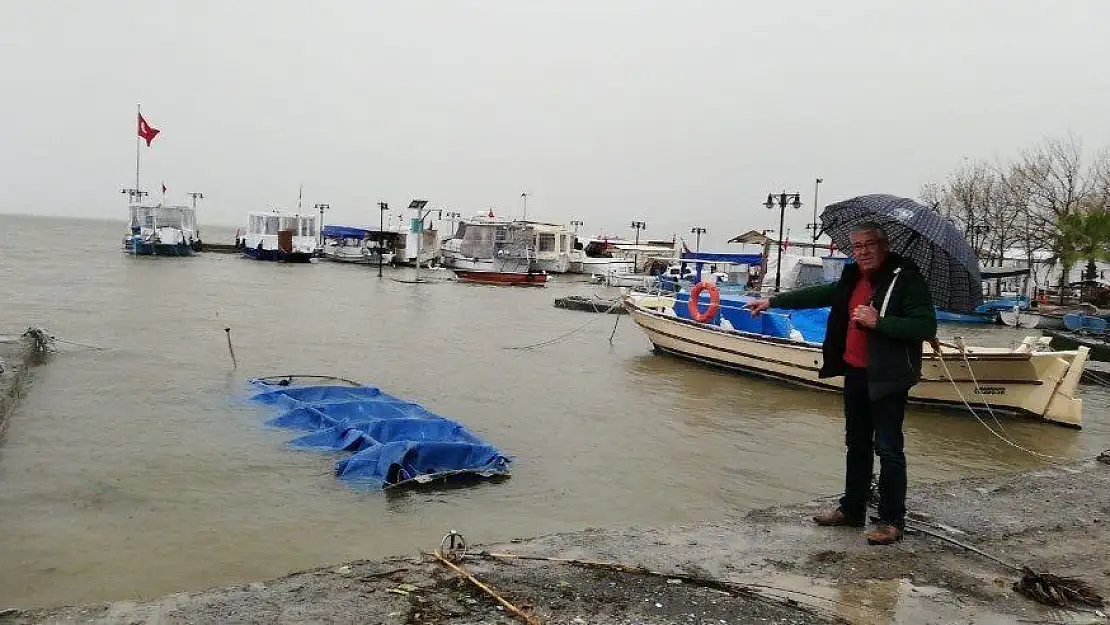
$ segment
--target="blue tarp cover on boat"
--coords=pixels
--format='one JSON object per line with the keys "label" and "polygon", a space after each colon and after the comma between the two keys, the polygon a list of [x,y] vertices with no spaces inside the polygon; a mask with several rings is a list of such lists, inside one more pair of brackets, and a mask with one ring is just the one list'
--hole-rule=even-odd
{"label": "blue tarp cover on boat", "polygon": [[508,474],[509,457],[456,422],[430,412],[421,406],[389,395],[377,388],[325,385],[303,386],[282,386],[253,379],[252,386],[257,392],[251,400],[280,409],[280,413],[267,421],[267,425],[310,432],[290,442],[293,447],[333,452],[350,452],[354,454],[337,462],[334,469],[341,479],[358,484],[382,488],[413,480],[421,482],[453,474],[469,474],[484,477]]}
{"label": "blue tarp cover on boat", "polygon": [[728,263],[740,265],[759,265],[763,259],[761,254],[714,253],[707,252],[683,252],[679,261],[693,262],[722,263]]}
{"label": "blue tarp cover on boat", "polygon": [[360,239],[364,238],[372,231],[367,229],[340,225],[327,225],[323,227],[322,236],[329,238],[353,238]]}
{"label": "blue tarp cover on boat", "polygon": [[[722,292],[720,299],[720,311],[706,323],[720,325],[723,318],[734,330],[779,338],[791,339],[791,329],[800,332],[804,342],[820,344],[824,341],[829,308],[806,309],[798,310],[769,309],[763,314],[753,317],[743,306],[754,298],[746,295],[733,295]],[[689,302],[689,291],[685,290],[675,295],[674,313],[682,319],[691,319],[688,308]],[[709,306],[709,294],[703,291],[699,299],[700,310],[707,310]]]}

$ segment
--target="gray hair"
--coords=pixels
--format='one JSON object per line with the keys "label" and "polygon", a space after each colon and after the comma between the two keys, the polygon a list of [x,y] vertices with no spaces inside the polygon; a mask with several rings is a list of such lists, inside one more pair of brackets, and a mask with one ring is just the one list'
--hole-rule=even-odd
{"label": "gray hair", "polygon": [[888,236],[884,228],[878,223],[874,221],[863,221],[853,225],[851,229],[851,234],[858,234],[866,232],[875,232],[878,240],[882,242],[889,242]]}

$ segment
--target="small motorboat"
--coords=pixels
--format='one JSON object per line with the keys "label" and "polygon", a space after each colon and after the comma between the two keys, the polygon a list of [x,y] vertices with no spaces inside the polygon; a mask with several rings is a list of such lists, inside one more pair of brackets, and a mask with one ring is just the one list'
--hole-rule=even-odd
{"label": "small motorboat", "polygon": [[516,286],[544,286],[549,276],[544,270],[519,272],[452,269],[459,281],[493,285]]}

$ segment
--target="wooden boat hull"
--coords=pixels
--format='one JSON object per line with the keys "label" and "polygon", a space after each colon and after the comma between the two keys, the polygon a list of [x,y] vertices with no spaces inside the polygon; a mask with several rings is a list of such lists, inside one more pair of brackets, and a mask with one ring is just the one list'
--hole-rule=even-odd
{"label": "wooden boat hull", "polygon": [[[989,404],[993,410],[1030,415],[1078,428],[1082,422],[1082,402],[1078,394],[1078,386],[1089,351],[1084,348],[1067,352],[1034,351],[1038,337],[1029,337],[1018,350],[967,347],[966,355],[955,348],[943,348],[939,356],[926,344],[921,381],[911,390],[910,400],[916,403],[965,408],[964,401],[978,408]],[[637,303],[635,296],[625,296],[625,307],[657,351],[716,366],[821,389],[836,390],[842,387],[842,378],[817,378],[823,355],[819,345],[729,330],[676,317],[661,301],[667,298],[653,298],[648,308]],[[945,367],[955,382],[950,381]]]}
{"label": "wooden boat hull", "polygon": [[496,285],[515,286],[544,286],[548,277],[546,272],[506,272],[484,271],[474,271],[458,269],[452,269],[459,281]]}

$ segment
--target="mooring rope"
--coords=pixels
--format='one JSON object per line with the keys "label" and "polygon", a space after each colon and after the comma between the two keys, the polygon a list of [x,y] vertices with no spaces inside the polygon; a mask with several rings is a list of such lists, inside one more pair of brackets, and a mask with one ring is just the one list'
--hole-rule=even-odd
{"label": "mooring rope", "polygon": [[[1055,460],[1068,460],[1065,458],[1046,454],[1030,449],[1019,444],[1008,437],[992,428],[986,421],[981,418],[965,397],[950,372],[942,353],[938,348],[937,356],[946,375],[961,401],[981,425],[993,435],[1008,445],[1042,460],[1050,464],[1058,464]],[[978,384],[972,374],[973,383],[977,389]],[[990,409],[989,403],[984,399],[984,404]],[[968,369],[970,373],[971,368],[969,363]],[[964,358],[967,358],[965,353]]]}
{"label": "mooring rope", "polygon": [[520,346],[508,346],[501,348],[508,350],[527,350],[542,347],[556,343],[566,339],[583,330],[599,320],[609,313],[621,306],[622,302],[619,300],[602,313],[595,313],[593,318],[568,332],[547,340],[532,344]]}

